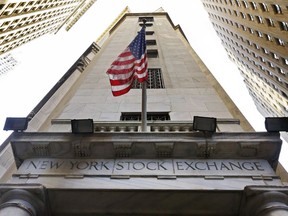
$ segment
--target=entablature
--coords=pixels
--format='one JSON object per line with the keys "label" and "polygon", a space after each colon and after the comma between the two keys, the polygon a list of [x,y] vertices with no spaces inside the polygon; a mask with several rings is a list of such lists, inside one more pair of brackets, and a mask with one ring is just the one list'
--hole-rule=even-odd
{"label": "entablature", "polygon": [[73,159],[78,158],[87,159],[91,158],[96,159],[128,158],[143,159],[157,158],[198,159],[266,159],[274,170],[277,165],[282,142],[279,133],[260,132],[238,133],[214,133],[209,135],[195,131],[190,133],[184,132],[173,133],[165,132],[158,133],[144,132],[117,132],[111,133],[101,132],[90,134],[57,133],[43,132],[22,132],[14,133],[11,142],[15,158],[19,166],[24,159],[35,158],[52,158]]}

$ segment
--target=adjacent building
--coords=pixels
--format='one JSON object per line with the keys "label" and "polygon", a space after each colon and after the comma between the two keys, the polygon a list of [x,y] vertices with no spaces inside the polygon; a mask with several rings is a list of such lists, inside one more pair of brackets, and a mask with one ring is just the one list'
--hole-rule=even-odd
{"label": "adjacent building", "polygon": [[202,0],[203,4],[209,15],[211,21],[226,50],[229,57],[238,67],[242,75],[257,108],[264,117],[281,117],[288,116],[288,55],[287,51],[288,33],[288,23],[287,18],[288,14],[286,1],[279,1],[257,0],[250,1],[246,0]]}
{"label": "adjacent building", "polygon": [[16,57],[9,53],[0,57],[0,76],[5,74],[9,72],[10,71],[14,70],[15,68],[19,63],[19,62],[16,58]]}
{"label": "adjacent building", "polygon": [[0,3],[0,55],[19,46],[28,42],[45,34],[55,32],[66,23],[70,29],[76,22],[95,1],[96,0],[25,0],[21,1],[17,0],[2,0]]}
{"label": "adjacent building", "polygon": [[[25,120],[29,121],[28,128],[18,128],[1,147],[0,162],[1,167],[0,202],[0,215],[41,215],[58,216],[71,215],[75,216],[102,215],[198,215],[222,216],[288,215],[288,185],[276,173],[281,145],[279,132],[255,132],[241,113],[189,44],[180,26],[174,24],[166,12],[158,11],[154,13],[123,13],[117,20],[104,34],[101,50],[95,43],[87,50]],[[146,19],[146,36],[148,63],[147,98],[147,130],[141,129],[141,84],[135,82],[129,93],[119,97],[113,97],[108,77],[106,71],[118,55],[124,50],[137,34]]]}

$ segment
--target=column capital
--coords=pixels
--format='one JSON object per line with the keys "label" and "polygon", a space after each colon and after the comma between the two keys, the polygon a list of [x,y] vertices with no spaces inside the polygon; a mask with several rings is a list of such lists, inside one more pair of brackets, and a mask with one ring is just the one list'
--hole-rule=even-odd
{"label": "column capital", "polygon": [[287,211],[287,216],[288,216],[288,186],[247,186],[244,190],[243,198],[242,199],[241,209],[240,216],[263,216],[267,215],[267,213],[279,210]]}
{"label": "column capital", "polygon": [[27,184],[0,184],[0,194],[1,198],[0,203],[0,211],[6,208],[14,208],[18,210],[25,212],[30,216],[36,216],[40,215],[47,216],[48,214],[46,202],[45,189],[42,185],[35,184],[31,185]]}

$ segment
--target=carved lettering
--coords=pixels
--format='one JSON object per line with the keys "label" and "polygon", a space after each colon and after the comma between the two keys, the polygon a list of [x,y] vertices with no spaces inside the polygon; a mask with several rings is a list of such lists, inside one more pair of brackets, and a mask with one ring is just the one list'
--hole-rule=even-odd
{"label": "carved lettering", "polygon": [[[235,170],[239,169],[237,170],[242,170],[242,167],[240,163],[239,162],[235,164],[236,163],[229,162],[229,163],[231,170],[234,170],[234,168],[238,168]],[[237,164],[237,165],[236,166],[236,164]]]}
{"label": "carved lettering", "polygon": [[255,168],[260,171],[264,171],[265,169],[262,168],[260,162],[254,162]]}
{"label": "carved lettering", "polygon": [[183,163],[178,161],[177,160],[176,165],[177,170],[184,170],[183,165]]}
{"label": "carved lettering", "polygon": [[77,163],[77,161],[70,161],[71,169],[70,167],[71,170],[74,169],[74,168]]}
{"label": "carved lettering", "polygon": [[243,161],[242,166],[245,170],[250,170],[251,171],[255,170],[255,166],[254,168],[251,162],[244,162]]}
{"label": "carved lettering", "polygon": [[[30,161],[26,169],[30,169],[32,165],[32,168],[37,169],[38,166],[32,161]],[[39,160],[38,165],[40,162]]]}
{"label": "carved lettering", "polygon": [[157,168],[157,163],[155,161],[151,161],[147,163],[147,169],[150,170],[156,170]]}
{"label": "carved lettering", "polygon": [[136,170],[142,170],[146,167],[144,163],[142,162],[137,162],[133,163],[133,169]]}
{"label": "carved lettering", "polygon": [[123,162],[118,162],[115,167],[116,170],[123,170],[124,168],[123,164],[121,163]]}
{"label": "carved lettering", "polygon": [[98,163],[94,161],[89,163],[91,164],[90,165],[89,170],[93,169],[92,168],[92,166],[95,170],[99,170],[98,169],[97,167]]}
{"label": "carved lettering", "polygon": [[64,161],[58,162],[51,161],[47,160],[41,161],[41,160],[36,163],[37,162],[31,161],[29,162],[27,168],[25,169],[29,169],[31,168],[44,170],[51,169],[58,169],[63,165]]}
{"label": "carved lettering", "polygon": [[222,162],[220,168],[220,170],[225,170],[223,169],[227,170],[230,170],[226,164]]}
{"label": "carved lettering", "polygon": [[[198,170],[206,170],[204,162],[196,162],[195,164],[195,168]],[[199,164],[202,164],[200,168]]]}
{"label": "carved lettering", "polygon": [[110,162],[103,162],[102,160],[101,164],[100,168],[101,167],[100,169],[103,170],[105,168],[107,170],[109,170],[108,163]]}
{"label": "carved lettering", "polygon": [[51,169],[59,169],[64,163],[64,161],[59,162],[55,162],[51,161],[50,166]]}
{"label": "carved lettering", "polygon": [[165,162],[158,162],[158,170],[167,170],[167,169],[164,165]]}
{"label": "carved lettering", "polygon": [[211,170],[211,167],[216,170],[218,170],[218,168],[216,162],[211,162],[213,163],[206,162],[206,163],[208,170]]}
{"label": "carved lettering", "polygon": [[18,174],[25,173],[49,175],[64,173],[76,173],[88,175],[128,175],[132,176],[135,175],[139,176],[164,175],[189,176],[208,175],[231,175],[236,176],[263,175],[272,176],[276,174],[267,161],[263,160],[247,160],[209,159],[143,159],[83,159],[26,159],[18,170]]}
{"label": "carved lettering", "polygon": [[189,162],[185,162],[185,165],[187,165],[186,170],[193,169],[191,170],[195,170],[194,166],[193,168],[192,166],[193,162],[187,163]]}

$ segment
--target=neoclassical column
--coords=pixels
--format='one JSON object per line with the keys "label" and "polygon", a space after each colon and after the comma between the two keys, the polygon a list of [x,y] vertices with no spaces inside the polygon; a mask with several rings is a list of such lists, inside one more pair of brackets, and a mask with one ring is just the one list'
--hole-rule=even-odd
{"label": "neoclassical column", "polygon": [[40,209],[42,204],[41,202],[35,195],[30,192],[27,191],[22,189],[11,189],[13,190],[9,190],[1,195],[0,214],[2,216],[40,216],[39,213],[39,207]]}
{"label": "neoclassical column", "polygon": [[31,204],[24,201],[25,200],[20,200],[14,199],[16,200],[11,200],[8,202],[4,203],[0,205],[0,215],[7,216],[36,216],[36,212],[34,208]]}
{"label": "neoclassical column", "polygon": [[241,207],[245,209],[241,215],[246,216],[288,216],[288,196],[287,189],[286,187],[280,188],[275,187],[273,188],[269,187],[266,191],[264,187],[263,190],[254,190],[246,192],[246,196],[245,205]]}

